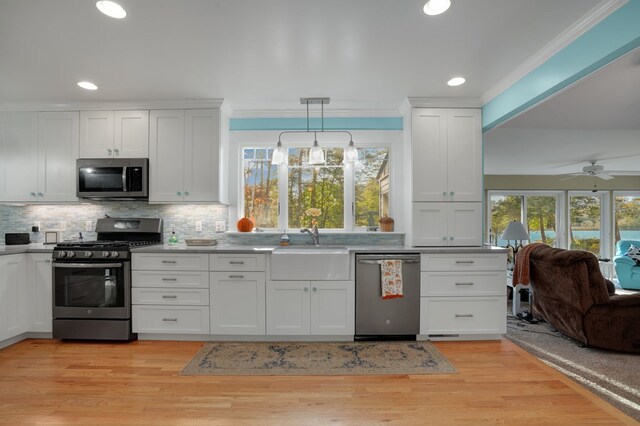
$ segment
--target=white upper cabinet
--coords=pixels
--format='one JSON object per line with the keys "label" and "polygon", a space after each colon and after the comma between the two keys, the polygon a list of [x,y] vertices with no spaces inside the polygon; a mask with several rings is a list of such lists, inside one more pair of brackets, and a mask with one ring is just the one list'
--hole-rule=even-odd
{"label": "white upper cabinet", "polygon": [[413,206],[413,246],[480,246],[482,237],[482,203],[476,202],[415,202]]}
{"label": "white upper cabinet", "polygon": [[220,109],[197,109],[195,110],[152,110],[150,116],[150,189],[149,202],[226,202],[224,187],[228,184],[223,174],[226,149],[226,139],[221,136]]}
{"label": "white upper cabinet", "polygon": [[30,113],[6,113],[0,115],[0,189],[0,201],[36,203],[41,202],[63,202],[76,201],[75,164],[78,154],[78,112],[50,112]]}
{"label": "white upper cabinet", "polygon": [[482,201],[482,151],[481,114],[479,109],[457,109],[415,108],[412,113],[412,141],[413,201]]}
{"label": "white upper cabinet", "polygon": [[80,158],[147,158],[149,154],[149,111],[82,111],[80,115]]}
{"label": "white upper cabinet", "polygon": [[79,125],[79,112],[43,112],[39,114],[38,171],[37,200],[41,202],[67,202],[77,201],[76,192],[76,161],[78,157]]}
{"label": "white upper cabinet", "polygon": [[15,113],[0,113],[0,201],[37,201],[38,133],[38,114],[31,112],[19,112]]}

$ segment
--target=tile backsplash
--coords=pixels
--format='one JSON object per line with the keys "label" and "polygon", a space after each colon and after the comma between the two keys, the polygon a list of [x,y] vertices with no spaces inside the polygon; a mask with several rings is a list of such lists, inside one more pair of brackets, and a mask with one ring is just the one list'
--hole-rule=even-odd
{"label": "tile backsplash", "polygon": [[[77,239],[82,231],[83,238],[87,240],[95,239],[96,235],[94,231],[96,219],[109,215],[113,217],[157,217],[163,219],[164,229],[164,241],[167,241],[174,228],[180,243],[186,238],[204,238],[225,239],[226,235],[222,232],[215,232],[216,222],[221,221],[228,222],[228,206],[216,204],[206,205],[195,204],[185,205],[163,205],[149,204],[145,202],[130,201],[124,202],[106,201],[92,203],[69,205],[30,205],[24,206],[0,205],[0,244],[4,243],[4,234],[10,232],[29,232],[31,242],[39,243],[44,241],[44,231],[51,230],[60,230],[64,239]],[[40,222],[40,232],[36,233],[30,231],[36,222]],[[202,232],[196,232],[196,221],[202,221]],[[86,221],[92,221],[92,231],[86,231]],[[64,222],[65,230],[61,230],[61,223]]]}

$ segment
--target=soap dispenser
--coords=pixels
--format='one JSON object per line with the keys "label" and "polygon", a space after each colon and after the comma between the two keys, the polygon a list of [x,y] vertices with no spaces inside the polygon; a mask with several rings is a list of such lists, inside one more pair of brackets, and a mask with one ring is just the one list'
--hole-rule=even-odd
{"label": "soap dispenser", "polygon": [[175,233],[175,229],[173,229],[172,232],[172,234],[168,241],[169,246],[170,245],[174,245],[178,244],[178,240],[177,237]]}
{"label": "soap dispenser", "polygon": [[283,246],[288,246],[290,243],[290,239],[285,230],[285,231],[281,236],[280,241],[280,245]]}

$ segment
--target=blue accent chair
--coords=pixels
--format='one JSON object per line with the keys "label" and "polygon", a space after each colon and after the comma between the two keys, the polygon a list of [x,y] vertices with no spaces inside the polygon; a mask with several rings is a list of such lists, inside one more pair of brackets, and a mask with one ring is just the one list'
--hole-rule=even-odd
{"label": "blue accent chair", "polygon": [[636,240],[621,240],[616,243],[616,254],[613,260],[618,280],[621,287],[625,289],[636,290],[640,290],[640,265],[636,265],[636,261],[625,255],[631,244],[640,247],[640,241]]}

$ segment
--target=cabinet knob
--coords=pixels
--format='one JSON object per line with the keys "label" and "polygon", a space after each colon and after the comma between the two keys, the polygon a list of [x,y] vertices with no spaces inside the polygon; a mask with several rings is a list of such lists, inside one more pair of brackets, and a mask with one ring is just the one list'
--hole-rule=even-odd
{"label": "cabinet knob", "polygon": [[34,192],[30,192],[29,195],[33,197],[37,196],[36,195],[36,193]]}
{"label": "cabinet knob", "polygon": [[450,241],[454,240],[454,238],[452,235],[450,238],[449,236],[449,240],[452,240]]}
{"label": "cabinet knob", "polygon": [[189,195],[189,192],[188,191],[184,191],[184,195],[187,196]]}
{"label": "cabinet knob", "polygon": [[308,287],[304,287],[304,292],[308,292],[309,290],[309,288]]}
{"label": "cabinet knob", "polygon": [[317,292],[317,287],[313,287],[312,290],[315,292]]}
{"label": "cabinet knob", "polygon": [[111,149],[107,149],[108,156],[112,156],[112,151]]}
{"label": "cabinet knob", "polygon": [[119,156],[119,150],[118,149],[114,149],[114,152],[116,156]]}
{"label": "cabinet knob", "polygon": [[177,191],[176,194],[176,195],[181,196],[182,194],[182,192],[181,191]]}
{"label": "cabinet knob", "polygon": [[42,192],[38,192],[37,195],[37,196],[42,197],[44,197],[44,194]]}
{"label": "cabinet knob", "polygon": [[451,196],[455,195],[454,194],[454,191],[452,191],[448,194]]}
{"label": "cabinet knob", "polygon": [[444,241],[446,241],[447,237],[445,236],[443,236],[442,239]]}
{"label": "cabinet knob", "polygon": [[448,195],[447,194],[447,192],[445,191],[441,194],[444,196]]}

